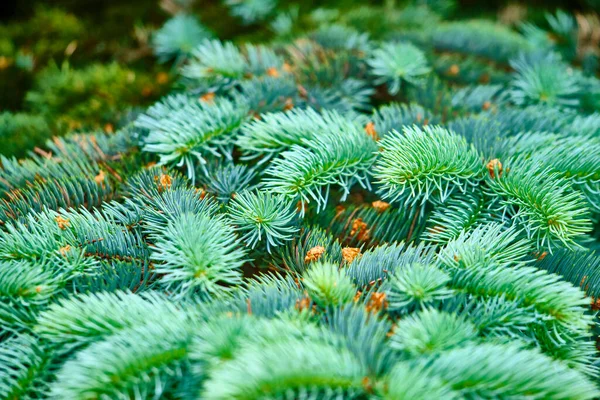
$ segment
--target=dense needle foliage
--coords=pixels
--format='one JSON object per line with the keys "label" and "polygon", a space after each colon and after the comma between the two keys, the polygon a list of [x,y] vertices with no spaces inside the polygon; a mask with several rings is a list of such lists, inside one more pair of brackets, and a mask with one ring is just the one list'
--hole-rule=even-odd
{"label": "dense needle foliage", "polygon": [[217,28],[213,5],[204,11],[190,0],[160,1],[171,18],[154,30],[136,27],[140,47],[135,57],[153,57],[152,73],[136,72],[119,63],[74,66],[49,62],[61,52],[76,52],[73,35],[85,42],[85,28],[69,14],[39,8],[33,17],[45,22],[55,41],[40,43],[35,61],[21,46],[25,36],[15,25],[1,28],[0,48],[9,49],[0,59],[0,70],[21,69],[35,75],[21,112],[0,113],[0,399],[592,399],[600,397],[597,312],[600,306],[600,68],[598,14],[555,11],[540,16],[514,5],[495,19],[464,19],[453,1],[419,1],[323,8],[275,0],[221,1],[216,7],[223,19],[243,32],[232,41],[232,28]]}

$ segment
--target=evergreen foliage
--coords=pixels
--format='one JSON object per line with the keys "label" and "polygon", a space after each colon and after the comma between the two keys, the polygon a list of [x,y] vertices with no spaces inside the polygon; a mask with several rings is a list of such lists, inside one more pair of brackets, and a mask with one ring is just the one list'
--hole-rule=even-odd
{"label": "evergreen foliage", "polygon": [[[473,19],[463,19],[455,1],[417,1],[315,9],[303,2],[223,0],[200,8],[189,0],[161,1],[170,18],[152,32],[138,26],[139,51],[168,69],[160,83],[119,64],[76,66],[34,65],[36,78],[26,97],[29,111],[0,113],[0,399],[599,399],[598,314],[600,307],[600,82],[593,62],[593,34],[586,36],[592,17],[558,10],[524,21]],[[67,13],[37,10],[33,21],[45,20],[56,41],[66,46],[86,29]],[[16,42],[0,40],[14,68],[24,35],[14,26],[0,29]],[[54,57],[58,51],[48,43],[40,45],[40,57]],[[172,76],[176,81],[168,95],[157,97]],[[122,106],[143,104],[143,99],[156,101],[147,108]],[[27,60],[20,58],[18,69],[27,70]],[[55,22],[64,17],[64,32]],[[71,128],[101,128],[84,132]]]}
{"label": "evergreen foliage", "polygon": [[180,62],[190,55],[195,48],[202,40],[211,36],[210,32],[199,23],[193,16],[183,14],[179,14],[169,20],[153,35],[153,48],[154,52],[159,59],[164,62],[174,59],[176,62]]}

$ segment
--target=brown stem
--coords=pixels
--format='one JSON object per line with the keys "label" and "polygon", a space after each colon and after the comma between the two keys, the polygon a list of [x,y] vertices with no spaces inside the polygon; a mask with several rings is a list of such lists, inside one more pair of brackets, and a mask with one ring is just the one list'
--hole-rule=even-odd
{"label": "brown stem", "polygon": [[416,222],[417,218],[418,219],[420,212],[420,208],[418,208],[412,221],[407,237],[406,242],[409,242],[412,236]]}

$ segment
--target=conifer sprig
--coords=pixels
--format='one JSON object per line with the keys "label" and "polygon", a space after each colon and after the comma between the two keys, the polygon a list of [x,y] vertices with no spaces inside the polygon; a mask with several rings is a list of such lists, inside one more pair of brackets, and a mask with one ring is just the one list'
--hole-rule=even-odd
{"label": "conifer sprig", "polygon": [[293,235],[297,231],[295,205],[284,196],[276,196],[259,191],[254,193],[250,192],[244,192],[237,194],[228,208],[228,214],[235,230],[243,234],[242,239],[249,246],[253,248],[260,242],[264,241],[268,252],[285,242],[291,240]]}
{"label": "conifer sprig", "polygon": [[427,201],[437,199],[443,202],[454,192],[464,193],[472,190],[475,185],[483,178],[483,166],[480,158],[475,149],[471,146],[460,136],[440,126],[421,128],[414,126],[404,128],[402,133],[394,131],[381,141],[382,151],[374,169],[374,176],[380,186],[379,192],[386,200],[402,202],[407,205],[416,204],[423,204]]}
{"label": "conifer sprig", "polygon": [[333,132],[311,140],[305,140],[302,145],[295,145],[289,150],[282,153],[280,158],[275,159],[267,170],[264,182],[266,188],[280,194],[309,203],[314,200],[319,210],[327,204],[331,186],[336,184],[342,191],[342,200],[347,197],[354,183],[358,183],[365,188],[370,188],[369,175],[369,170],[376,157],[376,142],[364,132],[356,128],[345,132]]}
{"label": "conifer sprig", "polygon": [[388,83],[390,94],[396,94],[400,91],[403,81],[417,86],[431,70],[427,63],[424,53],[420,49],[409,43],[387,43],[380,49],[375,50],[371,59],[367,60],[371,69],[371,73],[378,78],[374,81],[379,84],[384,83]]}
{"label": "conifer sprig", "polygon": [[174,108],[172,103],[157,104],[151,115],[141,117],[136,123],[137,126],[149,129],[149,133],[144,142],[144,151],[159,154],[161,165],[175,165],[179,167],[185,166],[189,178],[195,179],[195,164],[206,165],[206,157],[210,155],[221,156],[225,151],[225,147],[233,143],[233,135],[245,119],[248,112],[245,104],[224,99],[219,99],[214,102],[210,101],[205,102],[194,100],[178,103]]}

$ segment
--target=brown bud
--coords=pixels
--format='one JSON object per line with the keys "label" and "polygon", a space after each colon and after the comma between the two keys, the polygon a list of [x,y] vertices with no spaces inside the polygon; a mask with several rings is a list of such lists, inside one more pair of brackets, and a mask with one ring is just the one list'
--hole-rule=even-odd
{"label": "brown bud", "polygon": [[104,182],[105,178],[105,174],[103,170],[100,170],[98,174],[94,177],[94,179],[97,184],[101,184]]}
{"label": "brown bud", "polygon": [[55,221],[57,222],[58,226],[61,230],[65,230],[66,229],[70,226],[70,222],[69,219],[63,218],[63,217],[59,215],[55,217]]}
{"label": "brown bud", "polygon": [[497,159],[492,159],[492,160],[488,162],[487,167],[488,170],[491,178],[496,178],[496,170],[498,173],[498,177],[502,177],[502,163]]}
{"label": "brown bud", "polygon": [[305,99],[308,98],[308,92],[305,87],[304,87],[301,85],[297,85],[297,87],[300,97]]}
{"label": "brown bud", "polygon": [[283,109],[285,111],[291,110],[294,106],[294,104],[292,98],[287,98],[285,101]]}
{"label": "brown bud", "polygon": [[368,229],[368,225],[364,222],[363,222],[362,218],[358,218],[353,221],[352,225],[352,229],[350,233],[351,236],[357,236],[358,240],[363,241],[368,240],[370,237],[370,230]]}
{"label": "brown bud", "polygon": [[386,298],[386,294],[382,292],[373,292],[369,301],[366,306],[366,312],[373,312],[377,313],[383,309],[387,309],[388,305],[388,302]]}
{"label": "brown bud", "polygon": [[172,179],[169,175],[165,174],[161,174],[159,178],[159,183],[158,188],[160,193],[161,192],[165,190],[170,189],[172,185]]}
{"label": "brown bud", "polygon": [[279,77],[279,73],[278,71],[275,67],[271,67],[267,69],[266,73],[268,76],[275,77]]}
{"label": "brown bud", "polygon": [[67,244],[59,249],[59,251],[62,256],[66,256],[69,251],[70,251],[71,247],[71,246]]}
{"label": "brown bud", "polygon": [[376,131],[374,122],[368,122],[365,127],[365,130],[367,134],[375,140],[377,140],[379,139],[377,131]]}
{"label": "brown bud", "polygon": [[460,69],[458,65],[454,64],[452,65],[451,65],[447,72],[449,76],[456,76],[460,73]]}
{"label": "brown bud", "polygon": [[8,68],[12,63],[12,59],[9,58],[5,56],[0,56],[0,70],[2,70]]}
{"label": "brown bud", "polygon": [[372,381],[368,376],[364,376],[362,379],[361,383],[363,387],[364,390],[368,393],[372,393],[374,390],[373,382]]}
{"label": "brown bud", "polygon": [[348,263],[352,263],[353,260],[361,254],[359,248],[356,248],[346,247],[342,249],[342,256],[344,260]]}
{"label": "brown bud", "polygon": [[311,301],[309,297],[304,297],[296,301],[295,308],[299,311],[310,309]]}
{"label": "brown bud", "polygon": [[324,254],[325,250],[326,249],[322,246],[316,246],[312,248],[307,252],[307,253],[304,260],[306,264],[307,263],[312,262],[317,260]]}
{"label": "brown bud", "polygon": [[153,88],[150,86],[144,86],[142,89],[141,93],[143,97],[149,97],[153,92]]}
{"label": "brown bud", "polygon": [[113,133],[114,132],[114,128],[113,124],[109,123],[106,123],[104,126],[104,128],[105,132],[109,133]]}
{"label": "brown bud", "polygon": [[213,92],[210,92],[206,93],[200,97],[200,100],[207,103],[214,103],[215,93]]}
{"label": "brown bud", "polygon": [[299,212],[306,212],[307,208],[308,208],[306,203],[301,200],[299,200],[296,205],[296,211]]}
{"label": "brown bud", "polygon": [[386,202],[379,200],[372,202],[372,205],[375,210],[380,213],[386,211],[390,206],[390,204]]}
{"label": "brown bud", "polygon": [[157,83],[161,85],[168,83],[169,79],[169,75],[167,73],[163,72],[159,72],[157,75],[156,80]]}
{"label": "brown bud", "polygon": [[397,327],[397,325],[395,324],[393,324],[390,330],[390,331],[385,335],[389,338],[393,336]]}

